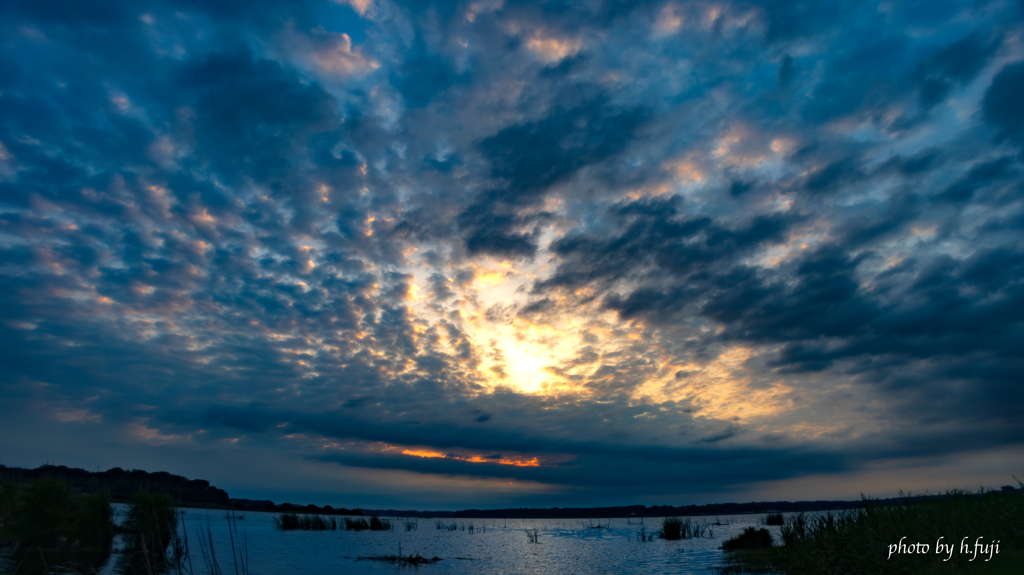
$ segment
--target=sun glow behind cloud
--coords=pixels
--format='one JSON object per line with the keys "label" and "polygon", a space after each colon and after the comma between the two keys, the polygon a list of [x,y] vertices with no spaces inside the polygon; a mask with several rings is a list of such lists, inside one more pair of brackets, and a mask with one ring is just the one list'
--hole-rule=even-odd
{"label": "sun glow behind cloud", "polygon": [[[473,265],[473,279],[462,286],[451,286],[457,296],[446,309],[457,309],[467,341],[479,359],[472,368],[476,378],[489,393],[504,388],[520,393],[552,397],[600,397],[603,389],[624,377],[631,378],[630,367],[617,366],[641,348],[652,360],[641,376],[644,381],[630,392],[631,400],[639,404],[685,401],[693,405],[695,415],[714,420],[746,422],[756,420],[763,423],[774,420],[781,423],[793,406],[787,399],[793,390],[781,384],[752,390],[750,376],[743,364],[754,352],[750,347],[739,346],[722,350],[715,360],[698,364],[677,364],[673,348],[655,344],[644,322],[621,322],[614,312],[601,308],[599,301],[569,309],[557,296],[544,313],[522,316],[531,303],[527,289],[534,281],[543,281],[552,271],[541,264],[544,260],[514,262],[484,259]],[[408,299],[411,312],[427,325],[450,316],[429,301],[428,288],[413,284]],[[441,337],[450,354],[456,353],[451,340]],[[425,268],[412,267],[410,273],[425,275]],[[679,380],[679,373],[687,373],[685,380]],[[425,457],[427,452],[408,453]]]}
{"label": "sun glow behind cloud", "polygon": [[[141,16],[124,4],[75,21],[18,8],[2,23],[13,72],[0,77],[0,333],[5,343],[0,417],[27,413],[76,437],[107,429],[148,450],[263,449],[349,469],[385,469],[392,487],[418,479],[463,490],[477,473],[491,489],[506,489],[507,478],[602,490],[620,480],[594,471],[637,455],[624,472],[679,465],[662,486],[648,472],[639,483],[662,492],[706,480],[717,489],[752,471],[748,459],[730,468],[721,458],[764,455],[760,479],[862,466],[876,454],[971,450],[980,441],[1019,442],[1018,358],[1009,344],[1020,330],[1021,123],[1015,101],[1024,73],[1016,5],[890,7],[880,19],[876,7],[854,4],[823,12],[789,2],[760,7],[707,1],[622,5],[613,15],[591,3],[538,4],[474,1],[454,11],[397,2],[237,5],[231,19],[197,4],[157,1]],[[124,49],[110,53],[76,31],[82,20]],[[29,434],[3,429],[13,450]],[[786,459],[802,449],[817,451],[800,462]]]}

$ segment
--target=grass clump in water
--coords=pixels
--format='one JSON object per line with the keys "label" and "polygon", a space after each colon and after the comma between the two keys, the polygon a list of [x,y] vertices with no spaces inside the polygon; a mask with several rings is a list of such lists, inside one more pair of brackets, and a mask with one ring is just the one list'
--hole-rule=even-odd
{"label": "grass clump in water", "polygon": [[766,525],[784,525],[784,518],[782,513],[769,513],[767,516],[765,521]]}
{"label": "grass clump in water", "polygon": [[366,520],[362,518],[353,520],[354,519],[346,518],[345,521],[345,529],[352,531],[358,531],[365,530],[369,529],[369,525]]}
{"label": "grass clump in water", "polygon": [[[898,504],[880,505],[866,498],[858,510],[813,517],[797,514],[787,519],[780,530],[781,544],[762,548],[750,548],[755,536],[745,533],[725,543],[728,564],[720,571],[724,573],[767,572],[793,574],[820,574],[899,573],[904,574],[1019,573],[1019,566],[1024,564],[1024,496],[1020,491],[977,493],[954,489],[941,496],[906,498]],[[975,556],[974,543],[992,546]],[[937,553],[936,543],[941,539],[942,545],[951,545],[948,551]],[[921,544],[914,553],[909,550],[911,544]],[[999,545],[999,554],[993,553],[996,541]],[[898,547],[901,541],[907,545],[902,550]],[[963,540],[969,548],[961,549]]]}
{"label": "grass clump in water", "polygon": [[442,560],[438,557],[428,558],[422,557],[418,552],[410,555],[378,555],[366,557],[358,557],[355,561],[363,561],[365,560],[392,563],[401,566],[416,566],[436,563]]}
{"label": "grass clump in water", "polygon": [[698,538],[706,535],[711,536],[712,533],[706,522],[699,523],[688,518],[673,517],[664,517],[662,524],[661,537],[667,540],[676,540],[688,538]]}
{"label": "grass clump in water", "polygon": [[665,517],[663,520],[662,537],[667,540],[678,540],[683,538],[683,534],[682,530],[683,526],[683,520],[679,517]]}
{"label": "grass clump in water", "polygon": [[[344,523],[345,530],[351,531],[374,530],[372,531],[392,530],[393,526],[390,520],[384,518],[380,518],[376,516],[371,516],[368,522],[365,518],[350,519],[352,518],[345,518]],[[407,530],[410,530],[407,525]]]}
{"label": "grass clump in water", "polygon": [[275,525],[278,529],[285,530],[293,530],[295,529],[320,531],[337,529],[337,523],[335,518],[331,517],[330,518],[318,515],[301,515],[294,513],[286,513],[278,515],[275,519]]}

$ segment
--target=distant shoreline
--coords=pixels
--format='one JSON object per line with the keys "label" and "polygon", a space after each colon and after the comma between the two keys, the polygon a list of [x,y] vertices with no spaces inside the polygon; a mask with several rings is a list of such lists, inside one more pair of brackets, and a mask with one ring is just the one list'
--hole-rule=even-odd
{"label": "distant shoreline", "polygon": [[[49,465],[29,469],[0,465],[0,477],[16,483],[26,483],[42,477],[54,477],[66,482],[73,491],[87,493],[106,490],[114,502],[126,502],[136,490],[145,489],[155,493],[164,493],[174,498],[180,507],[187,508],[336,515],[373,515],[399,517],[546,519],[643,518],[673,516],[712,516],[783,512],[837,511],[862,507],[863,500],[780,501],[671,506],[667,505],[650,506],[640,505],[579,508],[522,508],[470,509],[455,511],[432,511],[381,509],[337,508],[331,506],[301,505],[243,498],[231,498],[226,491],[215,487],[205,480],[191,479],[165,472],[151,472],[113,468],[103,472]],[[885,505],[907,501],[906,497],[871,500],[873,504]],[[915,496],[914,499],[943,497],[939,496]]]}

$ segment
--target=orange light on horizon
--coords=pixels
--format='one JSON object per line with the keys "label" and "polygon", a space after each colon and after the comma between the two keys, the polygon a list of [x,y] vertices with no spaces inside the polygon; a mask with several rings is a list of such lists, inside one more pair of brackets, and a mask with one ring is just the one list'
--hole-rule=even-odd
{"label": "orange light on horizon", "polygon": [[401,453],[405,455],[427,458],[444,458],[447,456],[445,454],[437,452],[422,450],[403,450]]}
{"label": "orange light on horizon", "polygon": [[400,452],[404,455],[426,458],[442,458],[451,459],[473,463],[487,463],[525,467],[539,467],[540,464],[537,456],[527,460],[519,459],[501,458],[497,459],[491,458],[487,458],[477,455],[465,457],[452,454],[444,454],[436,451],[404,449]]}
{"label": "orange light on horizon", "polygon": [[524,467],[539,467],[540,465],[537,457],[527,460],[505,459],[486,459],[479,456],[473,456],[468,458],[456,458],[458,459],[474,463],[497,463],[503,465],[510,465]]}

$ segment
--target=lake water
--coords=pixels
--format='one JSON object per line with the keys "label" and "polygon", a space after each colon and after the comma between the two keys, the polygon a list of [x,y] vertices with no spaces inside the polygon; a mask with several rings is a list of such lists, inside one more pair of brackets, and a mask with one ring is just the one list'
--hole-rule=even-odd
{"label": "lake water", "polygon": [[[724,562],[720,544],[750,526],[760,526],[766,515],[760,514],[692,518],[709,524],[713,535],[695,539],[639,541],[640,519],[604,519],[601,528],[588,527],[598,521],[584,520],[442,519],[442,523],[460,525],[455,531],[437,529],[434,519],[413,519],[419,527],[406,532],[403,518],[392,518],[393,531],[282,531],[274,528],[275,513],[247,512],[236,524],[248,543],[249,572],[253,575],[364,573],[391,573],[415,571],[418,575],[445,574],[488,575],[525,574],[696,574],[709,575]],[[195,574],[207,573],[198,545],[199,531],[209,529],[222,573],[235,573],[225,511],[186,509],[183,514]],[[399,554],[418,553],[426,558],[441,557],[442,562],[416,567],[403,567],[376,561],[356,560],[360,557]],[[648,532],[661,530],[661,519],[646,518],[642,521]],[[116,556],[102,571],[102,575],[118,575]],[[530,544],[525,530],[537,530],[539,544]],[[768,527],[778,542],[779,527]],[[243,543],[235,540],[237,550]],[[124,506],[117,506],[119,516]]]}

